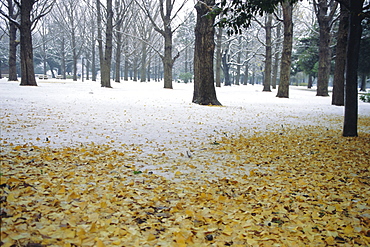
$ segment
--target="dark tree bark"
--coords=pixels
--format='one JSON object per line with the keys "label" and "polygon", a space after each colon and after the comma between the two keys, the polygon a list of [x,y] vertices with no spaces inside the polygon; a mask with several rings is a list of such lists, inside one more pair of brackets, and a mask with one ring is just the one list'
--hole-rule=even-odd
{"label": "dark tree bark", "polygon": [[366,74],[362,73],[361,72],[360,79],[360,83],[361,81],[360,86],[360,91],[362,92],[366,92]]}
{"label": "dark tree bark", "polygon": [[20,35],[20,45],[21,67],[21,81],[20,86],[37,86],[34,70],[33,57],[32,37],[31,28],[32,24],[31,19],[31,12],[35,3],[35,0],[22,0],[20,8],[21,10],[21,14]]}
{"label": "dark tree bark", "polygon": [[195,6],[197,13],[197,20],[195,30],[195,39],[194,62],[194,90],[192,102],[201,105],[221,105],[221,103],[217,100],[214,82],[214,78],[213,59],[215,46],[214,39],[214,26],[215,16],[205,16],[215,4],[215,0],[206,0],[202,2],[199,0]]}
{"label": "dark tree bark", "polygon": [[284,36],[282,55],[281,61],[280,76],[280,81],[278,89],[277,97],[284,98],[289,98],[290,71],[291,67],[292,44],[293,38],[293,31],[292,12],[293,6],[287,1],[282,3],[283,14]]}
{"label": "dark tree bark", "polygon": [[[336,53],[335,64],[334,75],[333,86],[332,103],[333,105],[342,106],[344,105],[344,96],[345,74],[346,56],[346,52],[348,33],[349,16],[349,12],[345,6],[342,3],[340,6],[340,19],[337,37]],[[346,1],[348,5],[348,0],[343,0]]]}
{"label": "dark tree bark", "polygon": [[337,4],[337,2],[332,2],[328,3],[328,0],[318,0],[318,4],[314,1],[315,10],[319,26],[319,60],[318,67],[317,90],[317,96],[329,96],[328,91],[328,87],[330,71],[330,63],[331,59],[330,44],[331,36],[330,32],[331,28],[331,23],[333,19]]}
{"label": "dark tree bark", "polygon": [[263,91],[271,92],[271,85],[272,57],[272,41],[271,37],[272,25],[272,14],[268,14],[266,17],[265,30],[266,34],[265,55],[265,66],[264,75]]}
{"label": "dark tree bark", "polygon": [[364,0],[350,0],[349,6],[350,10],[350,16],[349,29],[347,51],[346,79],[345,100],[344,125],[343,132],[343,136],[348,137],[353,137],[358,136],[357,128],[358,118],[358,85],[357,81],[358,71],[358,64],[360,45],[362,30],[361,22],[363,17],[359,14],[362,12],[362,8]]}
{"label": "dark tree bark", "polygon": [[[17,31],[17,27],[14,23],[10,21],[9,24],[9,58],[8,62],[9,70],[9,76],[8,81],[18,81],[17,75],[16,60],[17,47],[19,43],[19,42],[16,41]],[[10,18],[15,19],[16,19],[19,13],[19,11],[15,12],[13,0],[8,0],[8,11]]]}

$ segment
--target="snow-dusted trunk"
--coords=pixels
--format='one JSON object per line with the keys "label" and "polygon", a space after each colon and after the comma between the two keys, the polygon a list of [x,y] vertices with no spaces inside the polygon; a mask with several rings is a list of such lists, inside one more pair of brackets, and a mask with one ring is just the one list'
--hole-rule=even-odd
{"label": "snow-dusted trunk", "polygon": [[20,86],[37,86],[34,70],[33,57],[32,37],[31,30],[31,26],[32,24],[30,19],[33,6],[35,2],[34,0],[21,0],[21,14],[20,37],[20,45],[21,67],[21,81]]}
{"label": "snow-dusted trunk", "polygon": [[[275,89],[276,89],[277,81],[278,70],[279,60],[279,49],[280,43],[279,41],[275,41],[275,49],[274,62],[273,67],[272,84],[272,88]],[[279,23],[276,28],[276,37],[280,38],[281,28],[281,24]]]}
{"label": "snow-dusted trunk", "polygon": [[101,69],[101,86],[104,87],[110,88],[111,87],[110,78],[111,67],[112,55],[113,43],[112,45],[113,39],[113,17],[112,0],[107,0],[106,5],[107,16],[106,25],[106,40],[105,45],[104,56],[102,60]]}
{"label": "snow-dusted trunk", "polygon": [[271,92],[271,81],[272,61],[272,41],[271,37],[272,25],[272,14],[268,14],[266,18],[265,29],[265,42],[266,40],[265,49],[265,73],[263,87],[263,91],[266,91]]}
{"label": "snow-dusted trunk", "polygon": [[241,67],[241,56],[242,52],[241,47],[242,37],[240,36],[238,41],[239,43],[238,47],[237,64],[235,80],[235,85],[240,85],[240,81]]}
{"label": "snow-dusted trunk", "polygon": [[210,8],[215,4],[215,0],[206,0],[202,2],[199,1],[195,6],[197,13],[197,18],[195,30],[195,39],[194,62],[194,90],[192,102],[202,105],[221,105],[217,98],[214,84],[214,80],[213,59],[215,46],[214,39],[214,16],[205,16],[209,11]]}
{"label": "snow-dusted trunk", "polygon": [[77,52],[76,35],[75,30],[73,22],[74,22],[74,18],[71,18],[71,27],[72,25],[71,34],[72,50],[73,68],[73,81],[77,81],[77,64],[78,56]]}
{"label": "snow-dusted trunk", "polygon": [[61,70],[60,74],[61,74],[63,79],[66,79],[66,65],[65,58],[66,54],[65,47],[65,40],[64,36],[62,36],[61,41],[60,55],[61,59]]}
{"label": "snow-dusted trunk", "polygon": [[[16,25],[12,22],[9,22],[9,58],[8,62],[9,70],[9,76],[8,80],[11,81],[18,81],[17,74],[16,61],[17,55],[16,57],[17,49],[17,45],[20,43],[16,41],[16,36],[17,29]],[[8,8],[9,16],[14,19],[16,19],[16,16],[14,12],[14,4],[12,0],[8,0]]]}
{"label": "snow-dusted trunk", "polygon": [[332,103],[333,105],[342,106],[344,105],[344,95],[345,75],[346,53],[347,40],[348,36],[349,12],[342,4],[340,7],[340,19],[337,37],[336,55],[335,64],[333,86]]}
{"label": "snow-dusted trunk", "polygon": [[293,8],[289,1],[282,2],[283,16],[284,36],[281,62],[280,73],[280,81],[278,89],[277,97],[284,98],[289,98],[290,71],[291,67],[292,44],[293,40],[293,33],[292,10]]}
{"label": "snow-dusted trunk", "polygon": [[221,87],[221,66],[222,54],[221,50],[222,40],[222,32],[223,30],[220,26],[218,29],[217,35],[216,52],[216,87]]}
{"label": "snow-dusted trunk", "polygon": [[120,29],[120,25],[119,24],[117,28],[116,39],[116,44],[115,61],[115,82],[120,82],[121,63],[121,59],[122,41],[122,34]]}
{"label": "snow-dusted trunk", "polygon": [[[249,68],[249,64],[247,61],[245,64],[244,70],[243,85],[247,85],[248,83],[248,78]],[[248,56],[248,53],[247,54]]]}
{"label": "snow-dusted trunk", "polygon": [[230,69],[229,60],[228,49],[226,49],[225,52],[222,57],[222,67],[224,75],[224,86],[231,86],[230,75],[229,71]]}
{"label": "snow-dusted trunk", "polygon": [[[104,54],[103,51],[103,47],[102,28],[102,21],[101,6],[100,0],[96,0],[97,14],[97,33],[98,47],[99,59],[100,71],[103,63],[103,58]],[[102,80],[101,82],[101,86],[103,87]]]}

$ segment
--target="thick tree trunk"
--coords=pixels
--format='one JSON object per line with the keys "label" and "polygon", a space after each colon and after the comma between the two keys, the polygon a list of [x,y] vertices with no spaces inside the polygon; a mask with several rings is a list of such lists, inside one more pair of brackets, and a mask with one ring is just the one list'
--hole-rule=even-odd
{"label": "thick tree trunk", "polygon": [[[18,81],[17,74],[16,61],[17,57],[16,55],[17,51],[17,47],[19,43],[19,42],[16,41],[16,36],[17,28],[15,24],[13,22],[9,22],[9,58],[8,62],[9,70],[9,76],[8,81]],[[8,0],[8,6],[9,16],[14,19],[16,19],[16,16],[14,12],[14,4],[12,0]]]}
{"label": "thick tree trunk", "polygon": [[265,77],[264,75],[263,91],[271,92],[271,85],[272,57],[272,41],[271,37],[272,25],[272,14],[268,14],[266,18],[265,29],[266,42],[265,47],[265,72],[264,70]]}
{"label": "thick tree trunk", "polygon": [[[345,75],[346,55],[346,51],[348,35],[349,11],[342,4],[340,7],[340,19],[337,38],[336,53],[335,64],[334,75],[333,86],[332,103],[333,105],[342,106],[344,105],[344,95]],[[348,5],[348,0],[347,3]]]}
{"label": "thick tree trunk", "polygon": [[106,5],[107,14],[106,33],[106,40],[105,45],[104,58],[102,59],[101,72],[101,86],[104,87],[111,88],[110,78],[112,55],[113,29],[113,25],[112,21],[113,17],[112,0],[107,0]]}
{"label": "thick tree trunk", "polygon": [[215,46],[214,39],[214,25],[215,17],[211,16],[205,16],[214,5],[216,1],[212,0],[206,0],[202,2],[198,1],[195,6],[197,13],[197,18],[195,30],[195,39],[194,62],[194,93],[192,102],[202,105],[221,105],[216,96],[214,81],[213,59]]}
{"label": "thick tree trunk", "polygon": [[358,115],[358,92],[357,75],[360,45],[362,30],[361,22],[362,18],[361,14],[364,0],[350,0],[350,9],[351,11],[350,16],[349,29],[347,51],[346,79],[345,101],[344,124],[343,132],[343,136],[348,137],[353,137],[358,135],[357,131]]}
{"label": "thick tree trunk", "polygon": [[283,14],[284,36],[282,55],[281,61],[280,76],[280,81],[278,89],[277,97],[284,98],[289,98],[290,71],[291,67],[291,59],[292,49],[293,33],[292,10],[293,8],[289,1],[286,1],[282,3]]}
{"label": "thick tree trunk", "polygon": [[217,36],[216,51],[216,87],[221,87],[221,63],[222,55],[221,51],[222,39],[222,33],[223,29],[219,27],[218,30]]}
{"label": "thick tree trunk", "polygon": [[31,26],[32,24],[30,18],[30,14],[33,8],[34,0],[21,0],[21,16],[20,35],[20,39],[21,71],[22,75],[21,76],[21,81],[20,86],[37,86],[34,70],[33,57],[32,37],[31,30]]}
{"label": "thick tree trunk", "polygon": [[[331,53],[330,48],[330,42],[331,38],[330,29],[331,23],[333,16],[333,14],[336,8],[336,3],[332,6],[328,5],[327,0],[319,0],[317,6],[317,16],[319,27],[319,58],[318,67],[317,90],[317,96],[329,96],[328,91],[328,87],[330,72]],[[331,7],[330,13],[328,13],[329,7]]]}
{"label": "thick tree trunk", "polygon": [[317,96],[329,96],[328,91],[328,86],[330,71],[330,46],[329,48],[330,42],[330,30],[329,25],[328,23],[320,27],[319,56],[318,74],[317,85]]}

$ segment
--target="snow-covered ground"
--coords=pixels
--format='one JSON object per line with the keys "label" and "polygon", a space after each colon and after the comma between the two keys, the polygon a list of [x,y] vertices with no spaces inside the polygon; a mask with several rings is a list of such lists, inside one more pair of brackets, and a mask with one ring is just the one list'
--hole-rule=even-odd
{"label": "snow-covered ground", "polygon": [[[1,144],[6,145],[10,143],[17,144],[31,143],[40,146],[61,147],[78,145],[84,143],[108,144],[114,146],[135,144],[150,152],[160,151],[163,149],[181,152],[215,141],[226,135],[280,130],[286,126],[324,126],[341,129],[344,107],[331,106],[331,97],[316,97],[316,90],[309,90],[303,87],[290,87],[290,99],[276,98],[276,89],[271,92],[262,92],[262,85],[237,86],[217,88],[217,96],[223,107],[197,105],[192,103],[193,84],[174,83],[174,90],[163,89],[163,82],[152,82],[148,83],[132,82],[112,83],[113,89],[101,88],[98,82],[77,82],[57,80],[38,81],[38,87],[20,87],[18,82],[10,82],[0,79],[1,126]],[[370,104],[359,101],[359,116],[370,116]],[[360,131],[370,131],[368,128]]]}

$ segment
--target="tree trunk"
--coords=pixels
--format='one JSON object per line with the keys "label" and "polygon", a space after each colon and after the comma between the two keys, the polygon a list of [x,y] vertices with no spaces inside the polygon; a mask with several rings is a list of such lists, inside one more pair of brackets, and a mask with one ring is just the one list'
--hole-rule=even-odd
{"label": "tree trunk", "polygon": [[229,57],[228,53],[228,49],[227,48],[223,56],[222,57],[222,62],[223,66],[222,66],[224,77],[224,86],[231,86],[230,76],[229,72],[230,66],[228,62],[228,57]]}
{"label": "tree trunk", "polygon": [[361,78],[360,82],[361,81],[360,87],[360,91],[365,92],[366,92],[366,74],[362,73],[361,72],[360,78]]}
{"label": "tree trunk", "polygon": [[[100,0],[96,0],[97,12],[97,32],[98,48],[99,58],[100,72],[102,69],[104,55],[103,53],[103,49],[102,30],[102,21],[101,6]],[[103,82],[101,79],[101,86],[104,87]]]}
{"label": "tree trunk", "polygon": [[[340,9],[340,19],[337,38],[336,53],[335,63],[334,76],[333,84],[332,103],[333,105],[342,106],[344,105],[344,95],[345,75],[346,55],[346,51],[348,34],[349,12],[346,7],[341,4]],[[348,5],[348,0],[347,3]]]}
{"label": "tree trunk", "polygon": [[163,65],[164,71],[164,88],[168,89],[172,89],[172,70],[173,66],[172,49],[172,33],[171,29],[167,27],[166,29],[165,27],[164,37],[165,41],[164,50],[164,55],[162,58]]}
{"label": "tree trunk", "polygon": [[249,74],[248,76],[249,70],[249,66],[248,62],[246,62],[244,71],[243,84],[243,85],[247,85],[248,83],[248,78]]}
{"label": "tree trunk", "polygon": [[[77,49],[76,40],[76,36],[74,28],[72,28],[71,31],[72,49],[73,68],[73,81],[77,81],[77,62],[78,58]],[[72,17],[71,19],[72,23],[74,20]],[[74,26],[73,23],[72,26]]]}
{"label": "tree trunk", "polygon": [[[332,20],[332,15],[328,14],[328,10],[329,6],[328,5],[327,0],[319,0],[317,13],[317,17],[319,25],[319,56],[318,69],[317,88],[317,92],[316,96],[329,96],[328,91],[328,87],[330,72],[330,63],[331,59],[330,44],[331,37],[330,32],[330,23]],[[332,8],[331,12],[334,10]]]}
{"label": "tree trunk", "polygon": [[241,63],[241,53],[242,55],[241,46],[242,38],[240,35],[238,42],[238,48],[237,63],[236,74],[235,81],[235,85],[240,85]]}
{"label": "tree trunk", "polygon": [[358,115],[358,91],[357,76],[359,54],[362,29],[361,23],[362,19],[361,13],[364,0],[350,0],[350,16],[349,29],[347,51],[346,79],[345,101],[344,124],[343,132],[343,136],[348,137],[354,137],[358,135],[357,131]]}
{"label": "tree trunk", "polygon": [[221,51],[222,39],[222,33],[223,29],[220,27],[219,26],[217,35],[216,52],[216,87],[221,87],[221,63],[222,55]]}
{"label": "tree trunk", "polygon": [[140,81],[143,82],[147,81],[146,80],[146,74],[147,52],[147,44],[144,42],[142,42],[142,46],[141,59],[140,78]]}
{"label": "tree trunk", "polygon": [[151,59],[150,57],[148,62],[147,69],[147,79],[149,83],[151,79]]}
{"label": "tree trunk", "polygon": [[[278,70],[279,60],[279,50],[280,42],[278,41],[276,41],[275,48],[274,62],[273,69],[272,84],[272,88],[275,89],[276,89],[277,81]],[[280,23],[277,25],[276,36],[279,40],[280,37],[281,29],[281,25]]]}
{"label": "tree trunk", "polygon": [[[16,62],[17,58],[17,45],[20,43],[16,41],[16,36],[17,29],[16,25],[12,22],[9,22],[9,58],[8,62],[9,70],[9,76],[8,81],[18,81],[17,74]],[[15,20],[17,16],[14,12],[14,4],[12,0],[8,0],[8,8],[9,16]]]}
{"label": "tree trunk", "polygon": [[137,81],[138,73],[138,59],[136,55],[135,56],[133,62],[133,81]]}
{"label": "tree trunk", "polygon": [[307,88],[310,89],[312,88],[313,82],[313,76],[311,75],[309,75],[309,78]]}
{"label": "tree trunk", "polygon": [[121,28],[122,22],[121,20],[117,22],[116,29],[116,43],[115,62],[115,82],[120,83],[121,75],[120,76],[121,68],[121,59],[122,41],[122,37]]}
{"label": "tree trunk", "polygon": [[104,87],[111,88],[110,77],[112,56],[113,38],[113,22],[112,24],[113,15],[112,0],[107,0],[106,5],[107,16],[106,29],[106,40],[105,45],[104,58],[102,59],[101,72],[101,86]]}
{"label": "tree trunk", "polygon": [[282,55],[281,59],[280,76],[280,81],[278,89],[277,97],[284,98],[289,98],[290,71],[291,67],[292,44],[293,38],[293,33],[292,10],[293,8],[289,1],[286,1],[282,3],[283,14],[284,36]]}
{"label": "tree trunk", "polygon": [[264,81],[263,85],[264,85],[263,91],[271,92],[271,81],[272,61],[272,42],[271,38],[272,24],[272,14],[268,14],[266,18],[265,29],[266,35],[265,54],[265,72]]}
{"label": "tree trunk", "polygon": [[215,46],[214,39],[214,26],[215,16],[205,16],[215,4],[215,0],[206,0],[202,2],[199,0],[195,6],[197,13],[197,18],[195,30],[195,39],[194,62],[194,93],[192,102],[201,105],[221,105],[216,96],[214,81],[213,59]]}
{"label": "tree trunk", "polygon": [[129,57],[125,56],[124,65],[124,81],[128,81],[129,73],[128,74],[129,70],[129,63],[128,58]]}
{"label": "tree trunk", "polygon": [[21,81],[20,86],[37,86],[34,70],[33,57],[32,36],[31,32],[31,28],[32,22],[31,24],[30,16],[35,0],[21,0],[21,16],[20,35],[20,39],[21,73],[22,73],[21,77]]}

